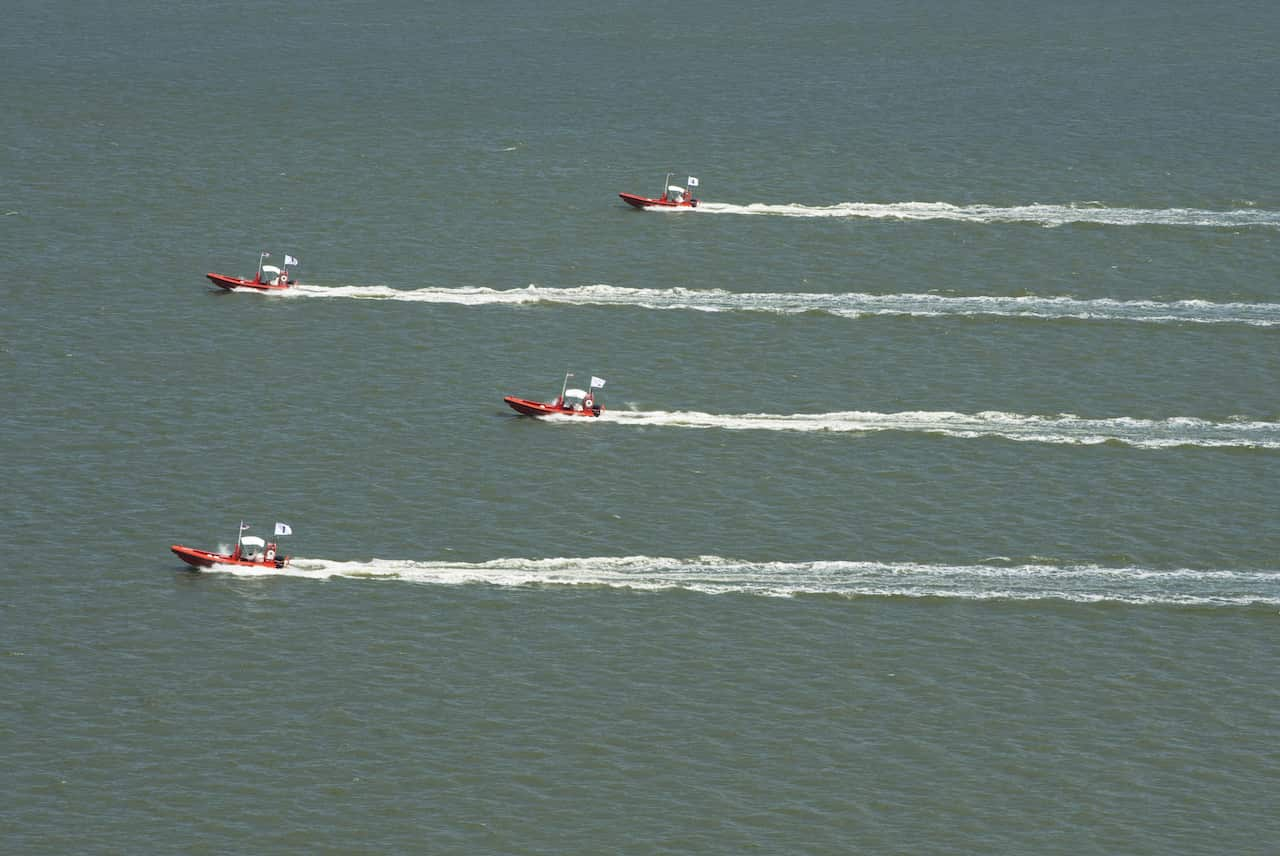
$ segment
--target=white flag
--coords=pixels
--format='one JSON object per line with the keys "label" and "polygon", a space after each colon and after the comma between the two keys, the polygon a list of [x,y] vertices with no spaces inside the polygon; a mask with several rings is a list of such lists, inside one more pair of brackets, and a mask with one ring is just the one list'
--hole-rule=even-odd
{"label": "white flag", "polygon": [[295,265],[295,266],[299,264],[297,259],[287,254],[286,253],[284,263],[286,266],[291,265]]}
{"label": "white flag", "polygon": [[242,532],[251,528],[249,524],[246,524],[242,521],[240,524],[240,531]]}
{"label": "white flag", "polygon": [[606,383],[605,379],[600,378],[593,375],[590,382],[590,387],[594,389],[597,388],[603,388]]}
{"label": "white flag", "polygon": [[280,522],[276,522],[274,534],[277,536],[282,535],[293,535],[291,528],[288,524]]}
{"label": "white flag", "polygon": [[695,177],[689,176],[687,180],[688,186],[693,187],[697,187],[699,184],[699,180]]}

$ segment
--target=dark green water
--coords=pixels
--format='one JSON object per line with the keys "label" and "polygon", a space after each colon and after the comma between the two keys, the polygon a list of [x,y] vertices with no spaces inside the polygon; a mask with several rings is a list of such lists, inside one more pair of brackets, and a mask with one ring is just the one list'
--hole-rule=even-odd
{"label": "dark green water", "polygon": [[[1280,827],[1266,796],[1280,786],[1278,654],[1280,507],[1280,174],[1276,170],[1280,12],[1266,3],[900,4],[259,4],[20,4],[0,31],[0,280],[1,528],[0,595],[0,850],[18,853],[1271,853]],[[287,520],[294,563],[283,573],[189,573],[168,546],[227,547],[241,518],[259,535]],[[501,396],[553,397],[566,371],[607,378],[603,419],[546,423],[514,417]],[[213,292],[203,273],[251,274],[260,248],[301,258],[300,285],[284,296]],[[700,177],[697,211],[631,211],[616,192],[657,193],[666,172]]]}

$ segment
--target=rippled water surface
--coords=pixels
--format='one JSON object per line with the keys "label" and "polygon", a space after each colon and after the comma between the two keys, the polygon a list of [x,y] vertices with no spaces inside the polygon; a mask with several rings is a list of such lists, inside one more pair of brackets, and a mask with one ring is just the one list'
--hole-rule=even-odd
{"label": "rippled water surface", "polygon": [[[0,616],[5,852],[849,853],[1270,853],[1280,826],[1259,796],[1280,787],[1276,622],[1280,615],[1280,294],[1280,181],[1274,168],[1280,16],[1272,5],[907,3],[426,5],[128,3],[98,7],[56,2],[11,11],[0,37],[7,96],[0,145],[0,442],[4,463]],[[258,537],[287,521],[288,568],[188,570],[168,548],[230,549],[242,519]],[[299,257],[294,289],[274,295],[213,290],[205,272],[252,275],[260,250]],[[521,419],[501,397],[549,398],[603,378],[601,418]],[[616,193],[656,194],[693,176],[700,205],[680,212],[631,210]]]}

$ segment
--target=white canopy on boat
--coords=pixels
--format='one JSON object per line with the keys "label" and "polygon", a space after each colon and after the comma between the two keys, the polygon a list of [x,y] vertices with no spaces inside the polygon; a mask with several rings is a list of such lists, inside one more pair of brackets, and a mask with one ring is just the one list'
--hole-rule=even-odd
{"label": "white canopy on boat", "polygon": [[679,186],[672,185],[667,188],[668,193],[681,194],[686,193],[686,188]]}
{"label": "white canopy on boat", "polygon": [[281,268],[271,265],[263,265],[261,269],[264,274],[270,274],[277,277],[281,272]]}
{"label": "white canopy on boat", "polygon": [[579,398],[579,399],[587,397],[587,393],[581,389],[574,388],[572,389],[566,389],[564,395],[567,398]]}
{"label": "white canopy on boat", "polygon": [[261,537],[253,536],[245,536],[240,539],[242,546],[249,547],[265,547],[265,542]]}

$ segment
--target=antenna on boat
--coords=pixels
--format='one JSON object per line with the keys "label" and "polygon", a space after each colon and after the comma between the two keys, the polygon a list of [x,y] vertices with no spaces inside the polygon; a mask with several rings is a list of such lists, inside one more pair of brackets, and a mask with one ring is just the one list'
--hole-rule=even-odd
{"label": "antenna on boat", "polygon": [[557,403],[560,405],[564,405],[564,397],[567,386],[568,379],[574,375],[570,372],[566,372],[564,380],[562,383],[562,389]]}
{"label": "antenna on boat", "polygon": [[671,176],[676,173],[668,172],[665,177],[660,198],[664,200],[668,199],[668,191],[667,189],[670,185]]}
{"label": "antenna on boat", "polygon": [[269,251],[260,251],[260,255],[257,272],[255,277],[255,281],[261,282],[261,272],[264,259],[270,257]]}

